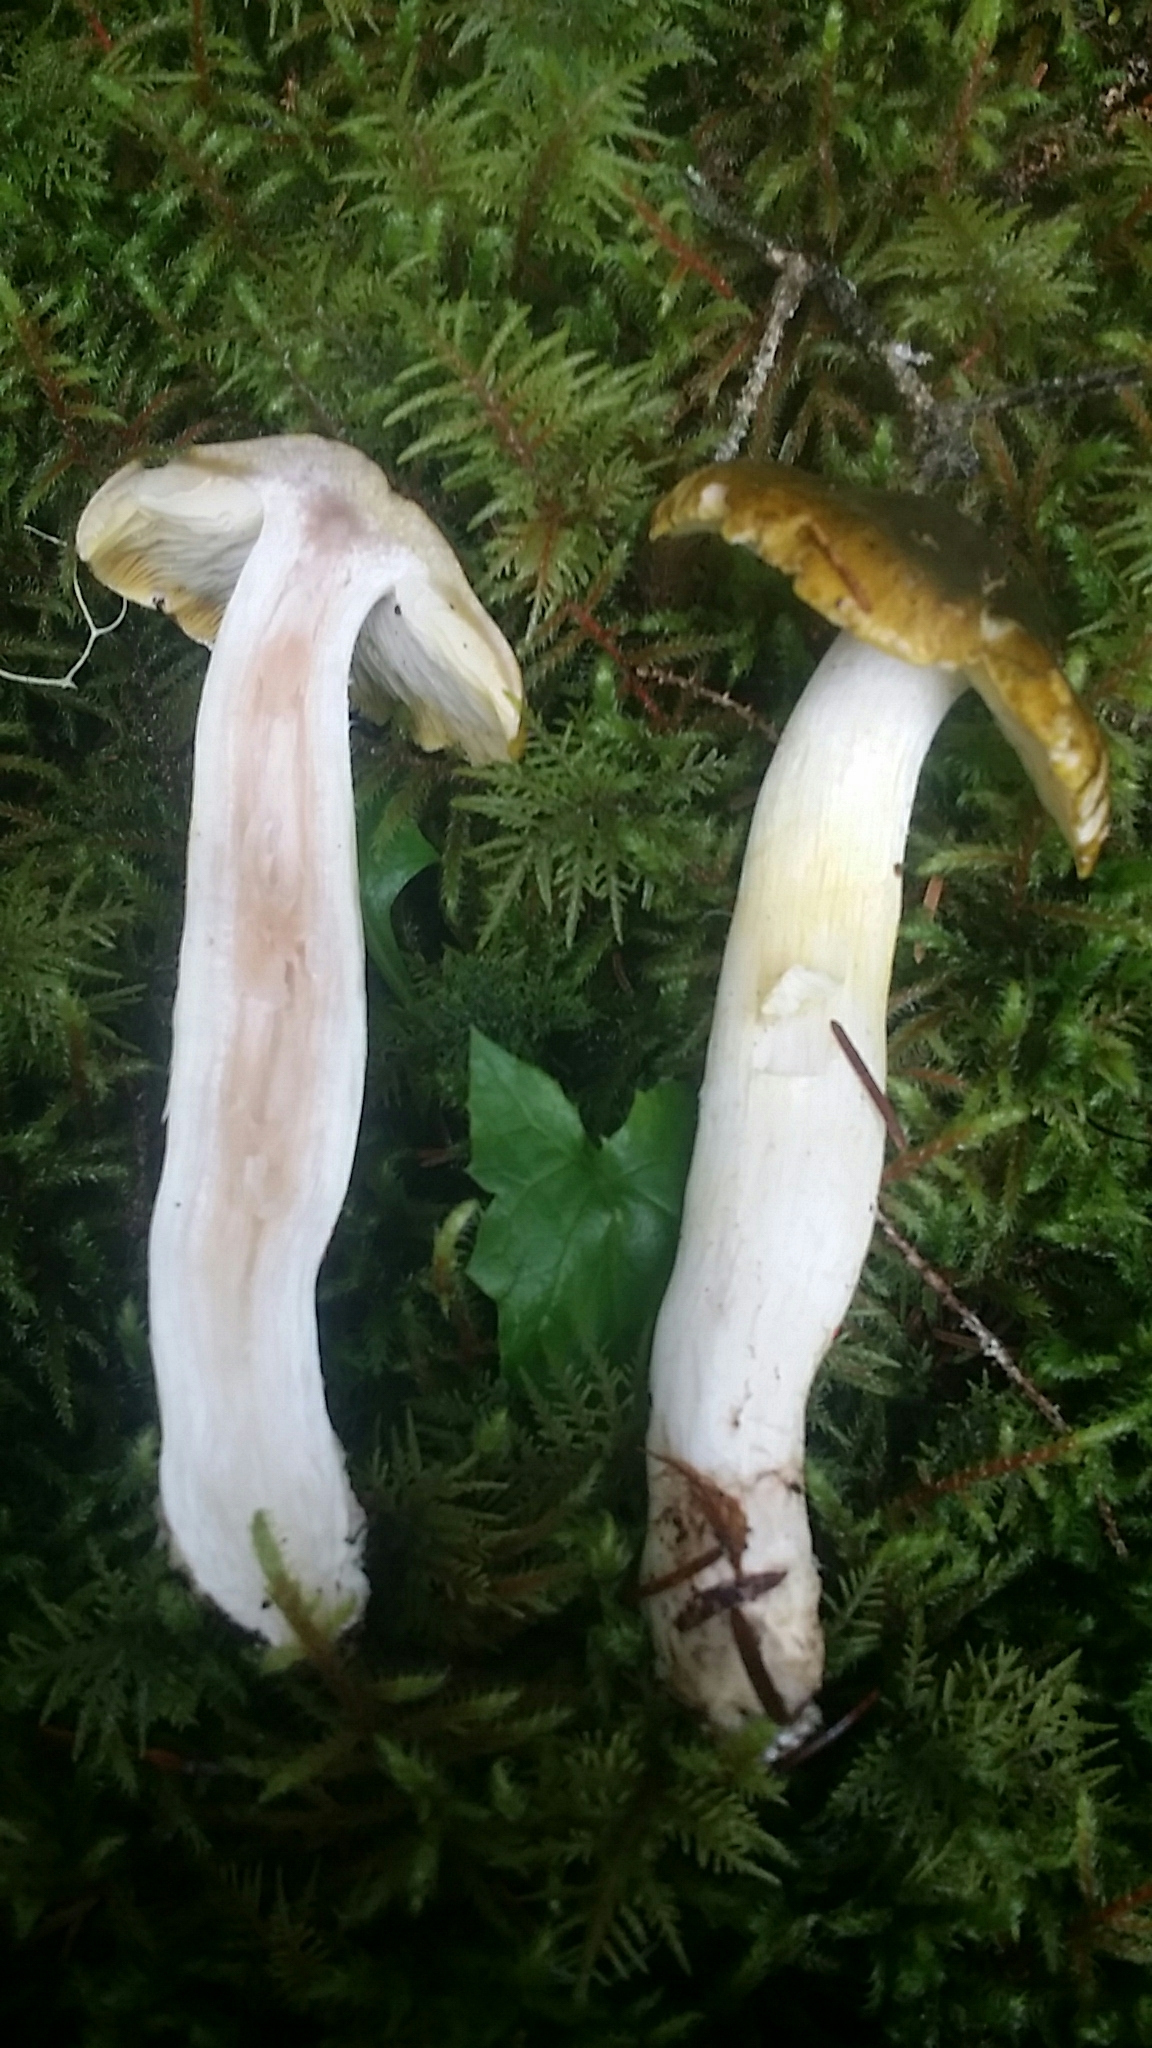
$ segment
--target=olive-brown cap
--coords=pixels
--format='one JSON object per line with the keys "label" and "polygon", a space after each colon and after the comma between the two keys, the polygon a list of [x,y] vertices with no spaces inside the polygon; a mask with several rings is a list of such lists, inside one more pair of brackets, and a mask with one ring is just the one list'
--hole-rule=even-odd
{"label": "olive-brown cap", "polygon": [[1068,684],[1047,644],[1037,599],[974,524],[949,506],[917,496],[835,485],[780,463],[733,462],[706,467],[681,480],[658,504],[650,527],[653,538],[711,529],[731,543],[748,545],[765,561],[789,576],[798,595],[831,622],[910,664],[962,670],[979,692],[1024,764],[1041,798],[1071,846],[1079,875],[1090,875],[1109,827],[1109,765],[1102,735]]}

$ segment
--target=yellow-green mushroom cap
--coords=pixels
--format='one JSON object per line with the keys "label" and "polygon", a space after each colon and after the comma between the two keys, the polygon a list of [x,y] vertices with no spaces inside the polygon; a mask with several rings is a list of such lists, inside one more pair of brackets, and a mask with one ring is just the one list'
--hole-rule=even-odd
{"label": "yellow-green mushroom cap", "polygon": [[833,485],[780,463],[735,462],[702,468],[682,480],[658,504],[650,527],[653,538],[706,530],[748,547],[791,579],[797,595],[835,625],[908,663],[963,671],[987,704],[1070,846],[1079,875],[1090,875],[1110,826],[1109,762],[1101,732],[1073,692],[1046,641],[1037,601],[976,526],[949,506],[915,496]]}

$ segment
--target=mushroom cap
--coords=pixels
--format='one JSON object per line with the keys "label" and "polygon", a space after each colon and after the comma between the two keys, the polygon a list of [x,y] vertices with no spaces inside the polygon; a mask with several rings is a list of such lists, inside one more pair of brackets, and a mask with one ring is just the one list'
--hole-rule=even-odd
{"label": "mushroom cap", "polygon": [[912,495],[836,485],[776,462],[712,464],[685,477],[658,504],[650,527],[653,538],[702,530],[718,531],[729,543],[746,545],[792,580],[796,593],[830,622],[908,663],[963,671],[987,704],[1071,847],[1080,876],[1091,873],[1109,826],[1109,765],[1101,732],[1073,693],[1047,642],[1039,598],[974,524],[948,505]]}
{"label": "mushroom cap", "polygon": [[77,553],[99,579],[123,597],[172,617],[189,636],[205,646],[213,644],[226,606],[264,521],[259,490],[201,459],[216,451],[192,451],[162,468],[148,470],[139,461],[122,467],[97,491],[82,513],[77,530]]}
{"label": "mushroom cap", "polygon": [[189,449],[158,470],[131,463],[114,474],[91,499],[78,524],[77,551],[100,579],[126,598],[169,614],[193,639],[211,646],[244,564],[262,529],[270,486],[293,492],[319,526],[345,525],[349,546],[373,546],[394,557],[394,586],[368,613],[355,648],[351,680],[358,700],[370,715],[386,700],[406,707],[417,743],[428,749],[458,744],[473,762],[502,759],[520,751],[523,701],[521,673],[510,645],[474,594],[451,547],[417,504],[393,491],[380,469],[357,450],[316,436],[283,436]]}

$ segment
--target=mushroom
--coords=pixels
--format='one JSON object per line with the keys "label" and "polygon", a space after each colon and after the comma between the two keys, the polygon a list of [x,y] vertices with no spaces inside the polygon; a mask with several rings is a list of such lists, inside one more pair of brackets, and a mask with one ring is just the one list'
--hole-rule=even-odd
{"label": "mushroom", "polygon": [[366,1053],[366,1002],[348,730],[349,674],[368,698],[396,697],[409,707],[421,745],[460,744],[473,762],[506,757],[516,749],[523,699],[518,664],[437,528],[357,450],[308,435],[196,448],[154,471],[132,464],[116,473],[88,503],[76,536],[80,557],[119,594],[171,614],[191,637],[213,645],[199,710],[164,1161],[149,1243],[149,1323],[162,1429],[160,1501],[175,1552],[195,1581],[234,1621],[276,1643],[293,1635],[272,1599],[254,1547],[255,1516],[263,1514],[284,1566],[325,1626],[344,1626],[360,1612],[367,1591],[361,1564],[363,1522],[324,1403],[315,1312],[315,1279],[347,1190],[361,1111]]}
{"label": "mushroom", "polygon": [[651,1368],[650,1515],[644,1570],[659,1663],[674,1691],[724,1729],[761,1712],[808,1727],[824,1667],[818,1589],[804,1491],[805,1408],[812,1380],[851,1302],[874,1226],[885,1135],[886,1014],[909,818],[921,765],[938,726],[969,680],[986,700],[1069,842],[1081,877],[1089,875],[1108,828],[1108,764],[1102,741],[1038,634],[1029,600],[975,526],[950,509],[910,496],[837,488],[778,464],[730,463],[691,474],[658,505],[653,536],[712,529],[788,573],[799,596],[844,629],[815,671],[775,753],[755,810],[716,999],[677,1257],[655,1330]]}

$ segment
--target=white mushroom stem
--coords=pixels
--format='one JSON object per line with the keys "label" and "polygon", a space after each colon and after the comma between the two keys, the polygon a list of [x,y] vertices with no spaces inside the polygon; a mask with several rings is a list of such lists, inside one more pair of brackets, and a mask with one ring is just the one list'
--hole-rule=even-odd
{"label": "white mushroom stem", "polygon": [[261,1510],[306,1595],[349,1619],[367,1592],[358,1556],[362,1520],[325,1407],[314,1310],[316,1275],[347,1190],[361,1109],[366,1045],[365,991],[348,734],[348,675],[358,630],[389,576],[378,546],[360,546],[345,520],[323,520],[298,490],[263,482],[263,525],[227,607],[209,665],[199,718],[165,1158],[150,1238],[150,1327],[162,1425],[161,1500],[173,1538],[200,1586],[238,1621],[276,1641],[291,1632],[272,1608],[252,1544],[252,1517]]}
{"label": "white mushroom stem", "polygon": [[359,1557],[363,1524],[325,1408],[315,1317],[315,1279],[348,1184],[359,1123],[366,1053],[365,991],[348,734],[349,671],[370,700],[401,700],[422,746],[461,745],[473,761],[506,758],[519,747],[523,686],[513,651],[477,600],[443,535],[362,453],[309,435],[190,449],[159,471],[129,463],[97,491],[77,527],[77,551],[114,590],[171,614],[190,635],[214,646],[198,718],[185,917],[176,1000],[166,1156],[150,1237],[150,1323],[162,1426],[161,1501],[176,1548],[197,1584],[241,1624],[279,1642],[294,1632],[271,1598],[253,1536],[259,1514],[285,1568],[324,1625],[341,1626],[356,1617],[367,1591]]}
{"label": "white mushroom stem", "polygon": [[805,1413],[811,1382],[848,1309],[872,1235],[884,1149],[884,1120],[831,1031],[838,1022],[881,1087],[886,1074],[886,1009],[902,895],[902,865],[913,797],[927,747],[966,682],[943,669],[914,667],[843,634],[816,669],[777,749],[755,811],[718,991],[677,1259],[654,1335],[649,1435],[650,1526],[643,1567],[659,1661],[676,1693],[724,1728],[767,1710],[784,1719],[797,1715],[818,1689],[823,1667],[819,1593],[804,1493]]}

